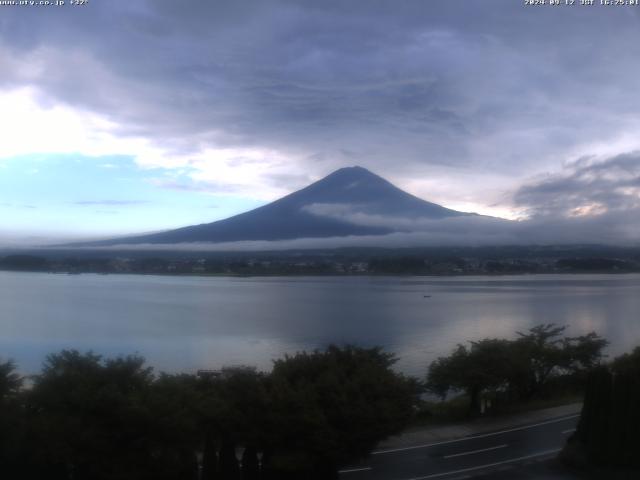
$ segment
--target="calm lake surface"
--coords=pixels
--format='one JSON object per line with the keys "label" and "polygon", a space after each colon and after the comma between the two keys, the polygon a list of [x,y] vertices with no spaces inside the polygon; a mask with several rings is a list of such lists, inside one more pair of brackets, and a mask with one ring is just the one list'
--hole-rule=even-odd
{"label": "calm lake surface", "polygon": [[67,347],[110,355],[140,353],[157,369],[174,372],[243,364],[269,370],[272,359],[297,350],[319,348],[331,343],[351,343],[363,346],[380,345],[399,356],[398,369],[410,374],[423,375],[430,360],[449,352],[458,342],[495,336],[514,337],[514,332],[542,323],[568,324],[570,336],[595,331],[611,341],[608,353],[616,355],[640,344],[640,275],[544,275],[481,277],[309,277],[227,278],[114,275],[65,275],[0,272],[0,359],[14,358],[23,373],[37,372],[45,355]]}

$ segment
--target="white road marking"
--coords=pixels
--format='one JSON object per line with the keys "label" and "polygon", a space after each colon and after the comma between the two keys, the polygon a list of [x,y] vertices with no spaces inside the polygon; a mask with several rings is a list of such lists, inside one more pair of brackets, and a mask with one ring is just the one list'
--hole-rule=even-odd
{"label": "white road marking", "polygon": [[469,455],[498,449],[505,448],[509,445],[507,444],[491,447],[476,450],[465,452],[454,454],[443,456],[443,458],[447,459],[452,458]]}
{"label": "white road marking", "polygon": [[492,467],[520,461],[557,453],[562,449],[555,449],[553,450],[549,450],[525,456],[494,463],[447,472],[445,472],[418,477],[413,477],[406,480],[424,480],[468,472]]}
{"label": "white road marking", "polygon": [[577,430],[574,428],[572,429],[568,429],[561,432],[563,434],[567,434],[575,432]]}
{"label": "white road marking", "polygon": [[399,448],[375,451],[370,454],[373,455],[378,455],[398,452],[417,449],[427,448],[435,446],[479,439],[511,432],[529,429],[548,424],[557,423],[578,417],[581,415],[578,414],[530,425],[484,434],[470,436],[458,439],[432,443]]}
{"label": "white road marking", "polygon": [[352,473],[372,470],[372,467],[365,467],[361,468],[357,468],[341,470],[338,471],[339,474]]}

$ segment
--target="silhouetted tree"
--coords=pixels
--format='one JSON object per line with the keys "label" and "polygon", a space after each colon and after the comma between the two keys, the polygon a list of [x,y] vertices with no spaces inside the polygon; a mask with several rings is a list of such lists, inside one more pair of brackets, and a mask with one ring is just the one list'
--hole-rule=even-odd
{"label": "silhouetted tree", "polygon": [[[40,374],[34,377],[32,389],[23,390],[12,362],[0,364],[0,458],[3,476],[28,480],[46,478],[50,480],[182,480],[198,478],[198,458],[202,452],[202,479],[237,479],[241,472],[235,447],[243,447],[242,474],[244,479],[335,478],[338,465],[366,454],[383,438],[402,429],[411,417],[418,389],[417,383],[393,371],[394,357],[377,349],[331,347],[322,352],[302,353],[276,361],[273,372],[268,375],[247,367],[226,369],[205,378],[184,374],[155,376],[142,357],[134,356],[106,359],[97,354],[66,350],[47,357]],[[259,474],[258,452],[264,452],[264,470]]]}
{"label": "silhouetted tree", "polygon": [[571,463],[587,467],[597,465],[635,469],[636,475],[640,467],[640,441],[638,437],[638,430],[640,424],[640,363],[640,346],[631,353],[620,356],[609,366],[600,366],[589,373],[583,408],[576,432],[568,441],[563,457]]}
{"label": "silhouetted tree", "polygon": [[463,391],[468,395],[470,402],[470,414],[476,414],[480,412],[480,404],[482,395],[491,390],[506,388],[508,380],[513,375],[511,359],[512,355],[512,346],[509,341],[497,339],[487,339],[475,342],[470,342],[470,348],[459,344],[449,357],[440,357],[430,365],[427,379],[428,390],[444,398],[450,390],[458,390]]}
{"label": "silhouetted tree", "polygon": [[254,446],[250,446],[245,449],[242,458],[242,480],[260,480],[259,463],[257,455],[258,449]]}
{"label": "silhouetted tree", "polygon": [[237,472],[234,446],[257,448],[266,442],[271,434],[267,424],[267,406],[266,375],[251,367],[223,368],[218,374],[201,380],[200,385],[203,400],[200,409],[200,421],[206,430],[204,451],[206,463],[206,478],[222,478],[233,477]]}
{"label": "silhouetted tree", "polygon": [[238,461],[235,455],[235,444],[230,441],[224,441],[221,446],[220,453],[219,452],[220,458],[219,462],[220,468],[220,478],[223,480],[240,480],[240,469]]}
{"label": "silhouetted tree", "polygon": [[24,415],[18,398],[24,379],[15,371],[16,367],[13,361],[0,362],[0,471],[7,475],[18,475],[23,461],[23,451],[26,447]]}
{"label": "silhouetted tree", "polygon": [[104,479],[169,479],[190,478],[195,470],[195,451],[200,439],[192,406],[197,403],[191,386],[196,380],[188,376],[163,376],[155,383],[151,368],[144,366],[144,358],[133,356],[103,360],[101,356],[90,353],[82,354],[76,351],[64,351],[47,357],[41,374],[36,377],[27,401],[32,438],[32,451],[29,472],[32,478],[66,478],[99,480]]}
{"label": "silhouetted tree", "polygon": [[342,348],[330,345],[324,352],[300,353],[276,361],[270,379],[270,415],[274,425],[268,467],[284,478],[288,475],[298,478],[334,478],[339,465],[365,455],[381,440],[405,427],[412,416],[417,390],[416,383],[393,371],[394,357],[378,348],[366,349],[349,346]]}
{"label": "silhouetted tree", "polygon": [[0,401],[4,401],[16,396],[22,387],[23,382],[23,378],[15,371],[16,367],[15,363],[11,360],[0,362]]}
{"label": "silhouetted tree", "polygon": [[448,357],[441,357],[431,363],[427,377],[427,386],[428,390],[444,399],[449,392],[461,391],[466,393],[470,401],[470,414],[477,414],[480,410],[480,399],[488,393],[501,394],[512,401],[518,399],[530,399],[546,387],[550,379],[565,376],[583,374],[601,361],[603,348],[607,345],[606,341],[593,332],[579,337],[560,337],[567,327],[558,327],[552,324],[544,324],[532,328],[526,333],[518,332],[518,338],[514,340],[496,339],[487,339],[471,342],[469,347],[460,344]]}
{"label": "silhouetted tree", "polygon": [[520,395],[526,399],[531,398],[545,386],[551,377],[562,374],[585,372],[599,363],[602,358],[602,352],[608,342],[593,332],[586,335],[575,337],[560,337],[566,331],[566,326],[557,326],[553,324],[542,324],[532,328],[526,333],[517,332],[520,338],[515,341],[513,361],[519,366],[518,378],[512,381],[517,384]]}

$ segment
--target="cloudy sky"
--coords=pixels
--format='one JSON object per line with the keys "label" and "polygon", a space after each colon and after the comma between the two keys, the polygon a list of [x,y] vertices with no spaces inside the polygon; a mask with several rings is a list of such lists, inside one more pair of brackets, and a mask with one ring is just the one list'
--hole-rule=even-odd
{"label": "cloudy sky", "polygon": [[524,6],[524,0],[345,0],[135,1],[91,0],[84,6],[0,6],[0,237],[5,242],[29,243],[57,237],[95,237],[151,231],[216,220],[264,204],[344,166],[362,165],[414,194],[447,207],[555,226],[582,225],[584,236],[606,227],[608,239],[639,240],[640,194],[640,6]]}

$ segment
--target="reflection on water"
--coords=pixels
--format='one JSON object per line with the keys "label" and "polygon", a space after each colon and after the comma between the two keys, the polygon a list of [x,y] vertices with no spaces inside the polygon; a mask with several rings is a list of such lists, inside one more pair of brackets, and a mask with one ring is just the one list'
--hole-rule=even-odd
{"label": "reflection on water", "polygon": [[0,357],[13,357],[24,371],[36,371],[45,355],[63,348],[91,349],[104,355],[141,353],[158,369],[172,371],[217,368],[223,365],[251,364],[268,370],[272,359],[297,350],[319,348],[331,343],[353,343],[365,346],[381,345],[399,355],[398,369],[422,376],[430,359],[448,352],[459,342],[493,336],[506,337],[540,323],[555,323],[569,326],[568,334],[577,335],[593,330],[611,340],[610,354],[618,354],[640,343],[640,275],[557,275],[486,277],[322,277],[230,278],[111,275],[61,275],[0,272]]}

